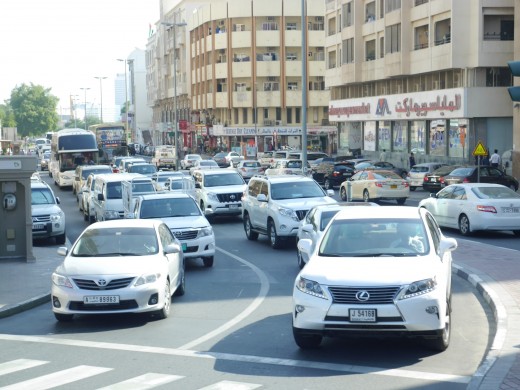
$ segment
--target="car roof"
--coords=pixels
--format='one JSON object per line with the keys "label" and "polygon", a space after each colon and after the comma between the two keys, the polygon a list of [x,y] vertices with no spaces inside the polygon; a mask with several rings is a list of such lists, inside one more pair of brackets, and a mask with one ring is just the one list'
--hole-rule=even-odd
{"label": "car roof", "polygon": [[189,198],[193,199],[191,196],[185,193],[167,192],[164,193],[143,194],[142,195],[138,196],[144,200],[162,199],[167,198]]}
{"label": "car roof", "polygon": [[338,203],[322,204],[315,206],[312,208],[319,211],[338,210],[342,210],[347,207],[350,207],[355,206],[353,207],[362,206],[380,206],[376,203],[372,202],[341,202],[343,203]]}
{"label": "car roof", "polygon": [[341,210],[336,214],[335,219],[370,219],[374,218],[411,219],[420,218],[420,209],[416,207],[400,206],[393,206],[389,207],[352,207]]}
{"label": "car roof", "polygon": [[508,188],[508,187],[501,184],[491,183],[455,183],[445,187],[445,188],[458,186],[459,187],[471,188],[482,187],[504,187]]}
{"label": "car roof", "polygon": [[121,173],[117,174],[113,173],[105,173],[107,174],[102,174],[96,175],[96,180],[100,179],[105,181],[106,182],[115,182],[119,181],[130,180],[134,178],[148,179],[152,180],[151,179],[141,174],[137,173]]}
{"label": "car roof", "polygon": [[427,166],[430,167],[428,166],[443,165],[448,165],[444,163],[433,162],[429,162],[427,163],[423,163],[415,164],[414,167],[417,166],[421,167],[421,166],[425,167],[423,166]]}
{"label": "car roof", "polygon": [[119,228],[117,227],[131,228],[156,227],[163,223],[160,219],[116,219],[115,220],[111,220],[99,222],[96,222],[86,228],[85,231],[92,229],[105,228]]}
{"label": "car roof", "polygon": [[272,175],[268,176],[264,175],[258,175],[253,178],[260,178],[268,181],[272,183],[289,182],[305,182],[314,181],[312,178],[304,176],[298,175]]}
{"label": "car roof", "polygon": [[202,169],[200,170],[196,170],[196,172],[200,172],[201,173],[204,175],[214,175],[233,174],[237,174],[239,173],[235,170],[225,169],[216,169],[206,170]]}

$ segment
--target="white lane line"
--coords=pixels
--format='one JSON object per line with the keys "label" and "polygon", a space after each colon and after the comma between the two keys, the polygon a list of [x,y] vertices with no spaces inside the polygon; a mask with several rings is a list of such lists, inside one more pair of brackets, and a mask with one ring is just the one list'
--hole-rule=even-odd
{"label": "white lane line", "polygon": [[389,369],[377,367],[362,366],[334,363],[327,363],[289,359],[272,358],[249,355],[242,355],[226,353],[193,351],[170,348],[99,342],[86,341],[69,339],[55,339],[50,337],[36,336],[24,336],[4,334],[0,334],[0,340],[29,342],[58,345],[115,350],[173,356],[191,358],[200,358],[204,359],[233,361],[241,363],[266,364],[272,365],[339,372],[346,373],[356,373],[377,375],[444,382],[465,383],[469,383],[472,377],[450,374],[445,374],[399,369]]}
{"label": "white lane line", "polygon": [[98,389],[99,390],[144,390],[153,388],[162,385],[173,382],[180,379],[184,378],[184,376],[172,375],[161,374],[153,373],[148,373],[143,375],[135,377],[119,383]]}
{"label": "white lane line", "polygon": [[111,368],[98,367],[92,366],[81,365],[76,367],[56,372],[21,382],[8,386],[0,388],[2,390],[45,390],[64,385],[112,370]]}
{"label": "white lane line", "polygon": [[242,258],[222,249],[217,247],[217,250],[243,264],[252,269],[260,280],[260,290],[257,296],[246,309],[229,321],[205,335],[181,346],[177,349],[185,350],[192,349],[198,345],[211,339],[225,332],[245,319],[259,307],[263,302],[268,293],[270,285],[266,274],[260,269],[253,264]]}
{"label": "white lane line", "polygon": [[222,381],[198,390],[250,390],[257,389],[263,385],[242,382],[228,381]]}
{"label": "white lane line", "polygon": [[0,376],[23,370],[41,365],[49,363],[48,361],[44,361],[27,359],[19,359],[3,363],[0,364]]}

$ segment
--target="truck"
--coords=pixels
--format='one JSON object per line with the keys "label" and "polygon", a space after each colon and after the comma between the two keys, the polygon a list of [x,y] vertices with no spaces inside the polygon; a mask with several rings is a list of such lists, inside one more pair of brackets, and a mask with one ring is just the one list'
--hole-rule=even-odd
{"label": "truck", "polygon": [[176,163],[177,159],[175,147],[171,145],[162,145],[156,147],[154,156],[150,162],[155,165],[158,170],[162,168],[176,169]]}
{"label": "truck", "polygon": [[138,196],[145,194],[152,194],[156,193],[155,187],[151,179],[152,178],[144,177],[138,177],[127,180],[123,180],[121,183],[121,188],[125,217],[127,217],[133,212],[135,205],[135,201]]}

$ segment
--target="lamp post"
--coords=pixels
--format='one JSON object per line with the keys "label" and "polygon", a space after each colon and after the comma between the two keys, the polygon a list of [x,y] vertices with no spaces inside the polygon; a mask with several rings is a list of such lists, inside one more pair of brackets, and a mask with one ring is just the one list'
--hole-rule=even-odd
{"label": "lamp post", "polygon": [[173,48],[174,54],[173,58],[174,72],[174,104],[175,116],[174,139],[175,137],[176,160],[175,169],[178,170],[179,168],[179,158],[178,135],[178,117],[177,94],[177,73],[176,64],[177,60],[176,55],[176,27],[182,27],[188,24],[185,22],[177,22],[173,23],[165,22],[160,22],[165,26],[173,29]]}
{"label": "lamp post", "polygon": [[108,78],[106,77],[100,76],[96,76],[93,78],[99,79],[100,85],[100,118],[102,124],[103,122],[103,101],[102,84],[102,80]]}
{"label": "lamp post", "polygon": [[129,116],[128,109],[129,111],[128,92],[127,71],[127,64],[128,64],[134,61],[133,60],[121,59],[117,59],[117,61],[119,61],[124,62],[125,68],[124,76],[125,84],[125,114],[126,118],[125,123],[125,143],[128,144],[129,136],[129,128],[128,124]]}
{"label": "lamp post", "polygon": [[87,90],[91,89],[86,87],[84,88],[79,88],[84,91],[84,125],[86,131],[87,129],[87,100],[86,98]]}

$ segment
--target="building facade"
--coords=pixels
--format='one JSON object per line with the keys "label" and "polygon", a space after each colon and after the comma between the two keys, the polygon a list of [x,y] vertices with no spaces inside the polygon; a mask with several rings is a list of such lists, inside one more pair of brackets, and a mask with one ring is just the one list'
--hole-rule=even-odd
{"label": "building facade", "polygon": [[506,88],[513,82],[506,62],[513,59],[515,0],[325,0],[326,47],[325,52],[326,62],[325,83],[330,89],[329,120],[339,125],[339,154],[357,150],[367,157],[377,157],[384,148],[390,161],[406,167],[409,153],[414,151],[416,162],[439,161],[458,163],[474,163],[473,152],[479,141],[492,153],[495,148],[504,153],[513,143],[513,107]]}

